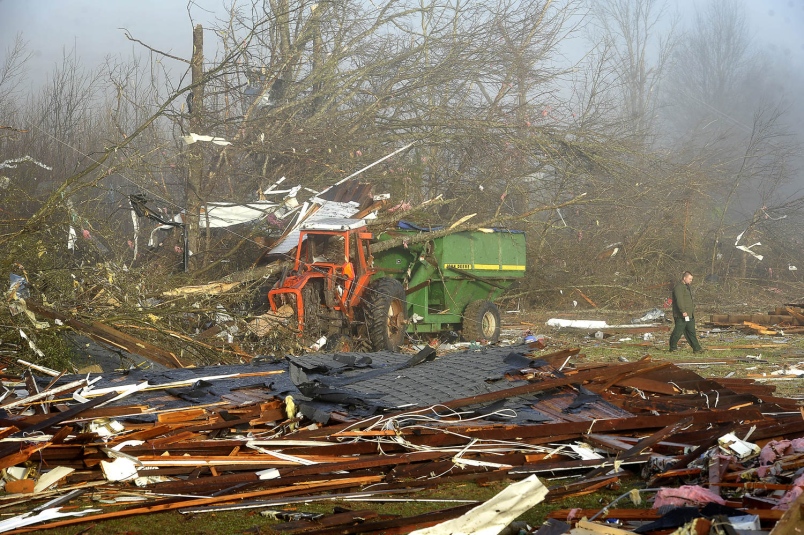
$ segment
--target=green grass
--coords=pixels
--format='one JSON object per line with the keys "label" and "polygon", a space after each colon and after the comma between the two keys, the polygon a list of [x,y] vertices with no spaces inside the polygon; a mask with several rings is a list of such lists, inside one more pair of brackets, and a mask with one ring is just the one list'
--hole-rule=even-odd
{"label": "green grass", "polygon": [[[56,535],[96,534],[101,535],[165,535],[175,533],[191,535],[254,533],[271,535],[282,533],[271,528],[279,522],[260,515],[262,509],[331,514],[336,507],[354,510],[374,510],[381,514],[408,517],[461,505],[456,503],[422,502],[368,502],[327,500],[329,501],[281,507],[269,507],[203,514],[185,515],[175,511],[103,521],[95,523],[91,522],[49,530],[37,530],[36,533]],[[625,480],[621,487],[616,489],[604,489],[589,495],[570,498],[555,502],[543,502],[534,507],[517,519],[534,526],[540,525],[552,510],[574,508],[601,508],[632,488],[636,488],[643,483],[637,479]],[[485,501],[503,490],[512,481],[498,481],[482,486],[472,483],[456,484],[450,483],[431,490],[418,491],[407,496],[412,499],[432,499]],[[70,505],[92,506],[98,508],[98,504],[85,500]],[[627,508],[631,503],[626,500],[621,503]],[[3,518],[10,516],[11,511],[5,511]],[[19,509],[16,514],[23,513],[26,509]],[[550,486],[550,482],[543,479],[545,485]],[[105,508],[106,512],[118,508]]]}

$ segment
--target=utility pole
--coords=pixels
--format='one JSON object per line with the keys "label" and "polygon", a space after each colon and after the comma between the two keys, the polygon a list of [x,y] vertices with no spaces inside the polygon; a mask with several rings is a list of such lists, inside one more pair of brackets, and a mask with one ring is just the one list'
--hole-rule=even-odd
{"label": "utility pole", "polygon": [[[197,259],[194,263],[194,267],[201,267],[197,264],[204,259],[201,248],[199,216],[203,203],[202,195],[203,173],[203,148],[201,143],[192,143],[189,148],[189,156],[188,175],[185,191],[186,202],[185,225],[185,271],[190,271],[188,246]],[[202,82],[204,73],[203,66],[203,29],[201,24],[195,26],[193,33],[193,52],[191,62],[191,81],[193,85],[189,124],[191,133],[203,134],[203,112],[204,86]]]}

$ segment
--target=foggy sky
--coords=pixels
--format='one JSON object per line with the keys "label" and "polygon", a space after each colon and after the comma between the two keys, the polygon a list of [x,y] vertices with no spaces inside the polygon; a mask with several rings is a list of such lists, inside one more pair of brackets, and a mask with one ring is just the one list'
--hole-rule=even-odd
{"label": "foggy sky", "polygon": [[[159,50],[189,59],[192,47],[191,43],[192,25],[198,22],[209,28],[216,17],[226,18],[223,0],[194,0],[189,10],[186,0],[0,0],[0,58],[4,58],[8,47],[20,31],[34,55],[29,65],[28,87],[35,89],[60,60],[64,52],[74,49],[84,67],[92,69],[102,64],[107,55],[128,58],[133,52],[143,55],[148,53],[143,47],[126,39],[121,28],[126,28],[136,38]],[[793,69],[804,70],[804,0],[745,0],[747,19],[754,34],[756,48],[786,63]],[[671,0],[670,4],[684,17],[691,17],[696,7],[704,6],[707,0]],[[173,60],[164,61],[178,72],[184,71],[187,66]],[[800,93],[804,88],[784,87],[791,96]],[[213,50],[207,50],[208,58]]]}
{"label": "foggy sky", "polygon": [[[92,70],[102,64],[108,55],[127,58],[134,52],[142,55],[148,52],[143,47],[126,39],[122,28],[127,29],[133,37],[157,49],[189,60],[192,50],[192,30],[193,22],[211,26],[215,11],[222,12],[222,0],[195,0],[190,12],[194,20],[190,20],[186,2],[182,0],[0,0],[0,57],[5,57],[8,46],[13,42],[15,35],[21,32],[34,56],[29,63],[29,80],[34,88],[43,81],[48,73],[60,62],[64,52],[74,49],[83,66]],[[181,63],[169,60],[180,70],[187,69]]]}
{"label": "foggy sky", "polygon": [[[22,32],[35,56],[30,63],[31,81],[41,81],[46,73],[61,59],[63,51],[74,48],[85,67],[93,68],[102,63],[107,55],[127,57],[134,51],[141,54],[145,52],[142,47],[127,40],[119,28],[127,28],[133,36],[158,49],[189,59],[192,47],[192,24],[197,21],[208,27],[216,15],[226,18],[222,0],[195,0],[189,11],[195,21],[190,21],[185,0],[0,0],[0,57],[4,57],[8,47],[18,32]],[[755,35],[755,43],[758,49],[790,62],[797,67],[804,67],[804,0],[745,0],[748,21]],[[691,15],[696,6],[703,6],[709,0],[674,0],[670,3],[676,7],[683,17]]]}

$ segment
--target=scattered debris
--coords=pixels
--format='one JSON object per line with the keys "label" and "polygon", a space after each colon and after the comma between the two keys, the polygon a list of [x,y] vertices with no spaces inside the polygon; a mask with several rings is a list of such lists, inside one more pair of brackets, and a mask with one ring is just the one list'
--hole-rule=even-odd
{"label": "scattered debris", "polygon": [[665,318],[665,313],[660,309],[654,308],[639,318],[635,318],[631,320],[631,324],[643,324],[653,322]]}
{"label": "scattered debris", "polygon": [[[360,523],[360,531],[437,532],[448,530],[495,534],[535,503],[590,493],[636,473],[647,480],[648,487],[638,492],[655,493],[653,510],[605,508],[608,517],[620,519],[617,528],[594,521],[600,511],[553,513],[553,518],[567,522],[554,533],[651,532],[645,527],[666,517],[662,504],[691,509],[684,523],[726,515],[734,525],[772,526],[796,498],[804,482],[797,471],[801,464],[804,423],[796,400],[774,397],[772,388],[747,379],[709,380],[673,364],[650,359],[610,364],[567,365],[581,353],[578,348],[547,353],[530,345],[490,346],[442,355],[427,347],[413,356],[388,351],[373,353],[317,353],[281,359],[254,359],[247,365],[155,370],[128,370],[124,375],[39,377],[29,373],[35,392],[8,394],[1,404],[0,455],[7,491],[26,492],[48,499],[59,493],[77,517],[34,511],[5,520],[12,529],[38,522],[41,529],[172,510],[210,512],[234,507],[276,509],[278,501],[344,498],[369,486],[369,493],[410,493],[449,482],[506,480],[517,481],[488,502],[465,504],[414,517],[391,519],[372,510],[310,517],[287,517],[286,526],[292,533],[315,527],[321,534]],[[142,488],[141,503],[113,513],[78,507],[77,490],[98,484],[103,500],[116,500],[126,488]],[[538,479],[573,474],[575,481],[544,484]],[[24,383],[24,377],[4,376],[6,389]],[[174,496],[171,502],[155,502],[166,493]]]}

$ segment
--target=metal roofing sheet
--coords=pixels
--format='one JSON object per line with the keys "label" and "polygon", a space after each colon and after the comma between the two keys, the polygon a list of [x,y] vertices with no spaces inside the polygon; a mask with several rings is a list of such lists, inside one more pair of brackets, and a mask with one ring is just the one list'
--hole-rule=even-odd
{"label": "metal roofing sheet", "polygon": [[299,228],[301,223],[308,224],[314,221],[318,221],[333,218],[348,218],[358,212],[359,208],[359,204],[352,201],[346,202],[328,201],[316,198],[312,201],[320,204],[320,208],[313,214],[309,216],[302,221],[281,241],[270,250],[269,254],[283,254],[288,252],[297,246],[300,232]]}

